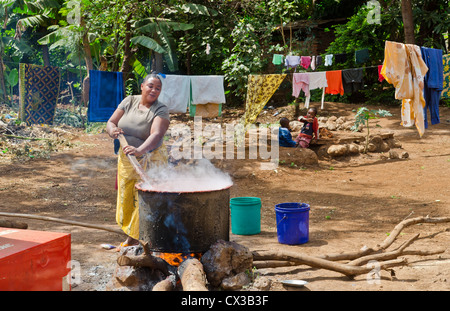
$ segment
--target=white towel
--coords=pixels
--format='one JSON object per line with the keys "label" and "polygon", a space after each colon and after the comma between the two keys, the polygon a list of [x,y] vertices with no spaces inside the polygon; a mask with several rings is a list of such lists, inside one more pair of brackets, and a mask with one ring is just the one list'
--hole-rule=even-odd
{"label": "white towel", "polygon": [[225,103],[224,80],[224,76],[206,75],[208,76],[190,76],[191,81],[192,95],[192,100],[191,104],[193,105],[213,103],[216,104],[221,104]]}
{"label": "white towel", "polygon": [[331,66],[333,61],[333,54],[328,54],[330,55],[326,55],[325,58],[325,66]]}
{"label": "white towel", "polygon": [[[309,77],[309,90],[318,89],[316,88],[321,88],[323,89],[321,101],[321,109],[325,108],[324,107],[324,103],[325,89],[328,85],[326,77],[326,72],[324,71],[322,72],[311,72],[307,73]],[[310,93],[305,99],[305,108],[309,108],[310,98]]]}
{"label": "white towel", "polygon": [[186,113],[188,104],[190,99],[190,77],[183,75],[166,75],[166,77],[161,79],[162,81],[162,89],[158,99],[160,102],[165,104],[169,109],[169,113]]}

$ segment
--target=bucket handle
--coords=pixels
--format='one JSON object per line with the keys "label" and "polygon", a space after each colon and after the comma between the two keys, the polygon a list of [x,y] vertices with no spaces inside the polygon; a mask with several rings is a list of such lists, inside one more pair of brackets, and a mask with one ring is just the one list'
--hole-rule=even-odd
{"label": "bucket handle", "polygon": [[281,220],[277,223],[277,227],[283,220],[288,218],[286,215],[286,213]]}

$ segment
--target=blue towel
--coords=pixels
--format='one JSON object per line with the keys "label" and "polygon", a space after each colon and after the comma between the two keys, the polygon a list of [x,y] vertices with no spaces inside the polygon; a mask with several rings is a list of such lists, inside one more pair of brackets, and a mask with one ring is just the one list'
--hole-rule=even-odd
{"label": "blue towel", "polygon": [[424,120],[425,128],[428,128],[427,113],[427,108],[430,112],[431,122],[432,125],[440,123],[439,112],[439,103],[441,95],[443,88],[443,59],[442,50],[423,47],[421,47],[422,58],[429,69],[424,78],[424,97],[426,104],[424,111]]}
{"label": "blue towel", "polygon": [[113,72],[90,70],[90,89],[89,96],[88,119],[89,122],[106,122],[111,116],[124,98],[124,93],[123,76],[121,72]]}

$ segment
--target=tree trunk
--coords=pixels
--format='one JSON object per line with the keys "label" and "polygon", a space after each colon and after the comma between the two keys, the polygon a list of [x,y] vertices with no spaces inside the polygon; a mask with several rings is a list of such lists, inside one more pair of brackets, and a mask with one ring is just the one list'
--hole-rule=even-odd
{"label": "tree trunk", "polygon": [[131,49],[131,41],[132,33],[131,26],[132,14],[129,14],[126,23],[126,28],[124,44],[124,53],[122,65],[120,70],[123,74],[123,78],[124,88],[127,80],[133,69],[131,62],[135,52]]}
{"label": "tree trunk", "polygon": [[159,53],[153,51],[152,69],[152,72],[161,73],[163,72],[163,55]]}
{"label": "tree trunk", "polygon": [[405,43],[408,44],[415,44],[414,28],[414,24],[413,17],[411,0],[402,0],[401,3],[402,12],[402,16],[404,27]]}
{"label": "tree trunk", "polygon": [[94,69],[93,68],[93,64],[91,52],[90,45],[88,38],[88,33],[86,32],[83,36],[83,46],[85,61],[86,65],[87,75],[83,81],[83,83],[82,100],[86,108],[89,100],[89,88],[90,82],[89,71]]}
{"label": "tree trunk", "polygon": [[6,89],[4,77],[4,65],[2,56],[3,52],[3,49],[0,54],[0,99],[5,100],[6,100]]}
{"label": "tree trunk", "polygon": [[44,66],[50,66],[50,61],[48,45],[42,45],[43,59]]}

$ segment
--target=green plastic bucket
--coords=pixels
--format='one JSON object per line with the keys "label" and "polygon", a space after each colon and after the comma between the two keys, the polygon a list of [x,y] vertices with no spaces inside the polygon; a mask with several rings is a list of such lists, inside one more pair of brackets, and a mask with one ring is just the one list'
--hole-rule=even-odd
{"label": "green plastic bucket", "polygon": [[257,197],[236,197],[236,198],[230,198],[231,230],[233,234],[240,235],[252,235],[257,234],[261,232],[261,199]]}

